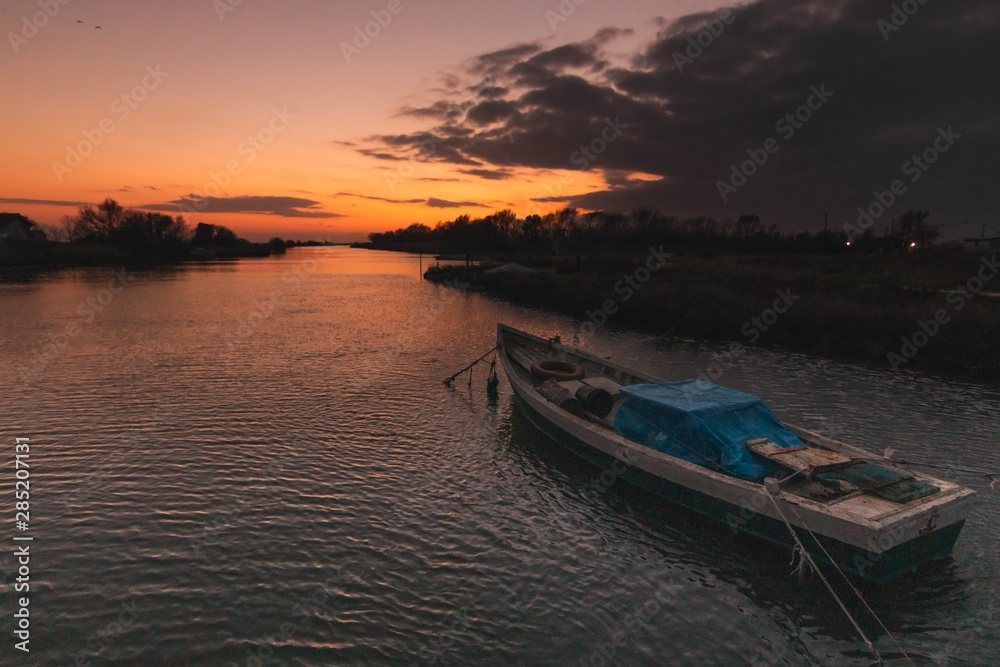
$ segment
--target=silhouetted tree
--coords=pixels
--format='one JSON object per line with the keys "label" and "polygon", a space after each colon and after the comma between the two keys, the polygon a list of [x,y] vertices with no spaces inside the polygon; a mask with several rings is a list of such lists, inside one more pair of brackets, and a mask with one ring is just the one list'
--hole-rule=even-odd
{"label": "silhouetted tree", "polygon": [[200,247],[226,247],[246,242],[245,240],[238,238],[234,232],[225,226],[205,223],[198,223],[191,242],[193,246]]}
{"label": "silhouetted tree", "polygon": [[107,197],[98,207],[81,207],[73,225],[73,232],[72,236],[75,240],[111,243],[115,234],[119,231],[125,219],[126,211],[115,201]]}
{"label": "silhouetted tree", "polygon": [[898,221],[899,236],[909,243],[917,243],[922,250],[926,248],[941,236],[941,229],[937,226],[930,224],[929,219],[929,212],[925,210],[911,210],[903,214]]}
{"label": "silhouetted tree", "polygon": [[125,209],[109,197],[96,207],[82,207],[75,218],[63,218],[61,222],[70,241],[104,243],[131,251],[144,252],[179,251],[187,239],[187,225],[181,217],[173,218],[161,213]]}
{"label": "silhouetted tree", "polygon": [[756,215],[752,215],[744,214],[739,217],[735,223],[734,232],[737,238],[747,239],[761,232],[763,227],[760,217]]}

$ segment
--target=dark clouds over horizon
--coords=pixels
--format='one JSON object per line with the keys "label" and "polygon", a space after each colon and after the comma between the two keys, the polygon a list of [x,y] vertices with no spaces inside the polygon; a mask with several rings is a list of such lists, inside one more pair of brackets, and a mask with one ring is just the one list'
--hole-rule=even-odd
{"label": "dark clouds over horizon", "polygon": [[[855,220],[857,207],[871,203],[874,190],[887,190],[894,179],[903,179],[908,190],[877,226],[913,207],[929,209],[935,221],[996,221],[1000,203],[996,179],[1000,165],[1000,5],[986,0],[928,1],[886,40],[877,22],[890,19],[893,3],[856,0],[764,0],[742,7],[702,54],[678,69],[675,58],[718,12],[694,15],[663,26],[656,38],[625,60],[615,55],[616,28],[605,28],[589,40],[547,48],[537,44],[521,44],[472,59],[449,91],[424,106],[400,111],[428,124],[423,132],[375,137],[363,150],[391,158],[425,154],[429,135],[437,138],[431,159],[461,167],[462,173],[499,178],[518,168],[575,170],[585,163],[605,176],[607,188],[589,193],[571,183],[554,196],[539,183],[538,198],[589,208],[626,210],[649,204],[674,214],[733,217],[749,211],[789,229],[817,228],[828,211],[833,225]],[[781,147],[740,190],[723,202],[716,184],[770,137]],[[942,127],[962,136],[916,183],[903,173],[903,163],[932,144]],[[777,122],[806,102],[812,88],[824,87],[834,95],[789,137],[775,128]],[[597,138],[615,118],[628,127],[598,155],[580,161],[579,148]],[[658,177],[643,181],[627,178],[636,172]]]}
{"label": "dark clouds over horizon", "polygon": [[272,215],[290,218],[305,218],[328,219],[343,217],[342,214],[334,213],[321,210],[321,203],[311,199],[282,196],[250,195],[227,197],[207,197],[190,195],[164,203],[151,204],[135,207],[140,209],[164,212],[196,213],[242,213]]}

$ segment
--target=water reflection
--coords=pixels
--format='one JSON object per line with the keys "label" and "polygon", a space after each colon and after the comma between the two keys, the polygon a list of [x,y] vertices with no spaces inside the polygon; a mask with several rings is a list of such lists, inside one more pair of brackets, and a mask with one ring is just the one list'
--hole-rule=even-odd
{"label": "water reflection", "polygon": [[[485,371],[449,390],[440,382],[492,346],[498,320],[541,335],[570,338],[574,321],[423,282],[418,257],[338,248],[300,248],[272,259],[196,264],[140,273],[35,379],[20,383],[6,363],[0,406],[8,439],[28,433],[39,440],[37,519],[45,537],[43,589],[50,621],[39,622],[40,661],[67,664],[84,646],[79,639],[101,631],[131,598],[139,603],[133,632],[90,659],[134,664],[222,665],[272,650],[274,664],[575,664],[592,659],[618,631],[626,634],[611,663],[660,664],[665,656],[683,656],[687,664],[869,664],[863,646],[817,581],[792,578],[788,557],[620,482],[594,488],[601,472],[545,439],[517,410],[505,379],[494,402],[484,393]],[[770,350],[751,350],[727,367],[721,383],[761,395],[788,421],[876,450],[893,445],[902,457],[994,468],[1000,422],[997,392],[967,385],[912,378]],[[981,629],[995,626],[995,576],[1000,560],[994,533],[1000,502],[981,475],[959,473],[942,475],[982,492],[950,561],[897,585],[861,591],[913,659],[989,664],[1000,644]],[[0,284],[0,341],[5,359],[22,360],[77,317],[79,304],[108,281],[108,271],[97,268],[51,274],[30,284]],[[667,377],[695,377],[723,347],[631,334],[611,327],[582,340],[589,350]],[[885,656],[899,650],[880,628],[864,621]],[[864,616],[850,589],[837,589],[860,619]],[[295,632],[275,641],[287,621]]]}

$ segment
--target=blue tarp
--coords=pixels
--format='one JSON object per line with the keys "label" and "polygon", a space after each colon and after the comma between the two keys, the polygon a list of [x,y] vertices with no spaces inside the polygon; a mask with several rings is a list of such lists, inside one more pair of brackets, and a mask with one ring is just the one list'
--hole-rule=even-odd
{"label": "blue tarp", "polygon": [[615,429],[626,437],[654,449],[708,468],[750,481],[760,481],[779,470],[776,465],[750,452],[745,443],[749,440],[763,437],[785,448],[804,444],[795,434],[783,427],[765,403],[757,397],[700,380],[668,383],[631,385],[620,388],[622,401],[615,418]]}

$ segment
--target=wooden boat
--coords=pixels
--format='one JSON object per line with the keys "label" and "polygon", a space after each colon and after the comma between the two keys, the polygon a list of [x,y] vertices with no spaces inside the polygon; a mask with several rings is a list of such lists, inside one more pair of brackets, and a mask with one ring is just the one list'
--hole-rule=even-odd
{"label": "wooden boat", "polygon": [[[582,457],[603,468],[602,477],[621,478],[741,532],[787,548],[803,547],[818,561],[835,564],[847,573],[869,580],[886,581],[915,570],[927,562],[948,557],[961,530],[975,495],[972,490],[896,466],[890,459],[777,421],[778,427],[760,438],[753,421],[739,446],[736,473],[708,454],[688,455],[689,444],[669,433],[675,422],[693,415],[703,427],[706,415],[732,422],[729,406],[740,412],[754,397],[698,381],[672,383],[542,338],[499,324],[497,341],[500,358],[521,409],[539,430]],[[622,433],[637,411],[642,437],[655,434],[647,443]],[[656,392],[666,392],[676,400],[661,413]],[[744,473],[757,467],[770,473],[761,480]],[[685,414],[691,392],[708,392],[693,398],[694,411]],[[669,409],[679,402],[680,412]]]}

